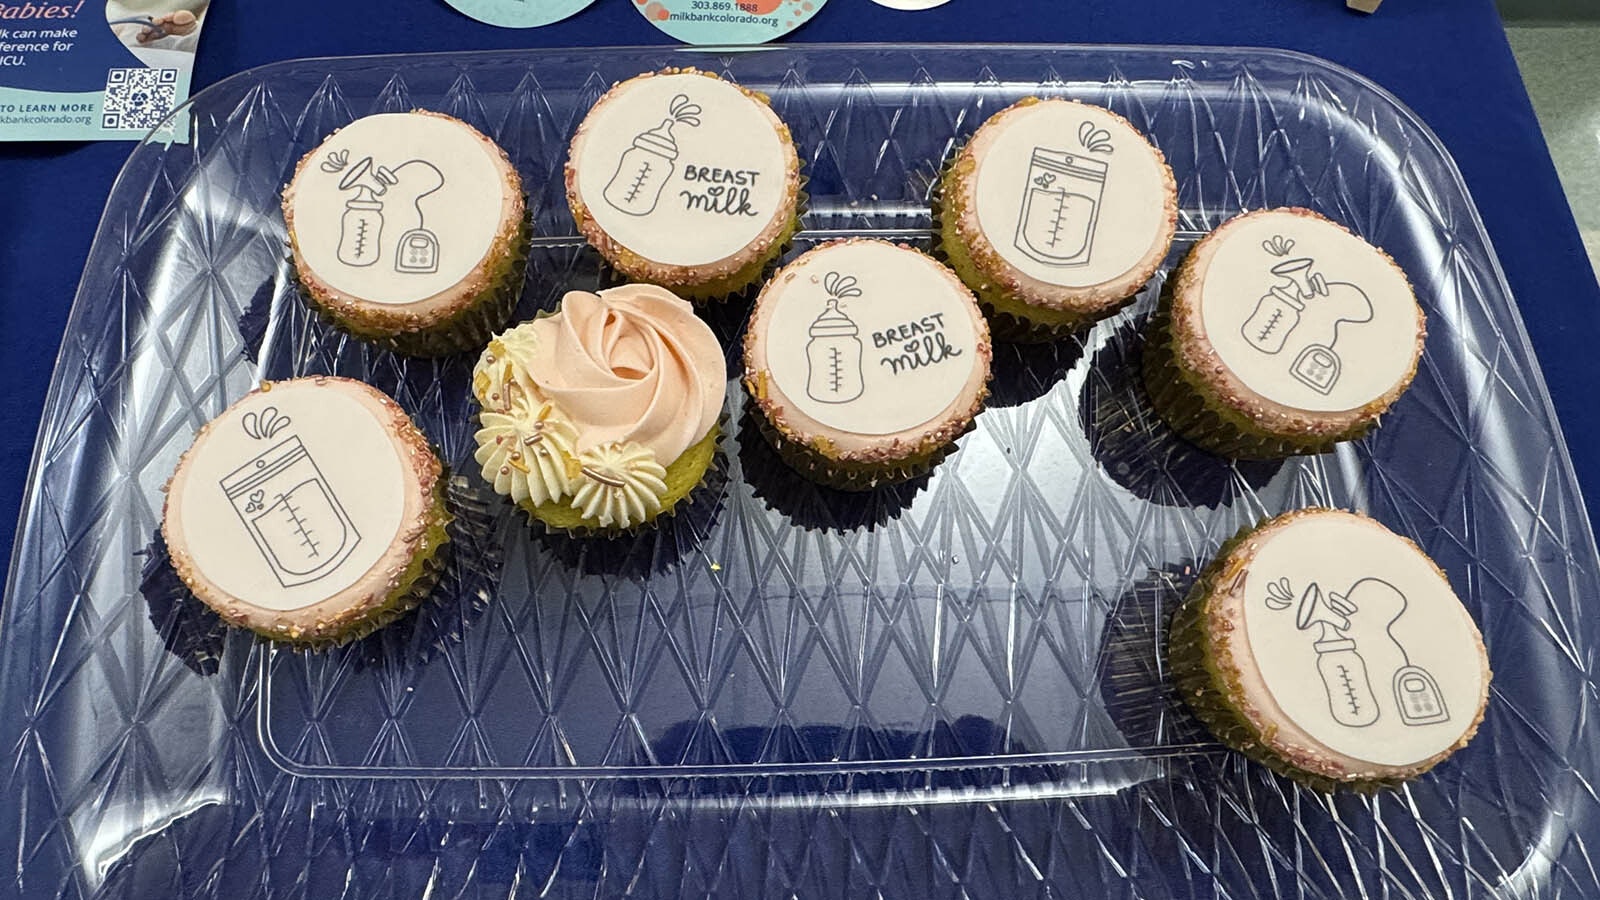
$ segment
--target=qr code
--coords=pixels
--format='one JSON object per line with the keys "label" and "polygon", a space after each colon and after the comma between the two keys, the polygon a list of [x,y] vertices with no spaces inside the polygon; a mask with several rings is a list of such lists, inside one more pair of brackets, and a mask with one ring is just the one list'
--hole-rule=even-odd
{"label": "qr code", "polygon": [[104,92],[102,125],[104,129],[150,130],[160,123],[172,110],[176,102],[179,70],[174,68],[142,68],[119,68],[109,70]]}

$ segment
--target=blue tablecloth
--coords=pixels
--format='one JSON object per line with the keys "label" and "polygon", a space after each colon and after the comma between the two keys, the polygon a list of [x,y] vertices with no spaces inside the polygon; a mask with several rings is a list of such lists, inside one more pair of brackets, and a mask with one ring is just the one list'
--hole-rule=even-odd
{"label": "blue tablecloth", "polygon": [[[1340,0],[953,0],[936,11],[895,12],[865,0],[834,0],[788,40],[1039,41],[1277,46],[1316,54],[1361,72],[1391,90],[1433,127],[1459,163],[1519,304],[1563,424],[1585,494],[1600,497],[1600,409],[1589,397],[1595,381],[1585,362],[1600,346],[1600,294],[1491,0],[1389,0],[1374,17],[1347,12]],[[131,146],[126,143],[72,144],[0,144],[0,446],[0,551],[9,554],[41,410],[69,307],[108,191]],[[625,0],[604,0],[556,26],[524,31],[497,29],[472,21],[437,0],[220,0],[212,8],[194,71],[196,91],[241,69],[292,57],[548,46],[669,43]]]}

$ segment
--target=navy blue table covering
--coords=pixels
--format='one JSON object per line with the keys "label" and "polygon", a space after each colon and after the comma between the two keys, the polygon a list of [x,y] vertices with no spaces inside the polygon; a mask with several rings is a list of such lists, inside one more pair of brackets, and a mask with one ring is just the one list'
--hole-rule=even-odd
{"label": "navy blue table covering", "polygon": [[[934,11],[895,12],[865,0],[833,0],[813,20],[787,38],[794,41],[1035,41],[1275,46],[1316,54],[1360,72],[1392,91],[1431,125],[1454,156],[1485,222],[1551,390],[1586,496],[1600,498],[1600,405],[1593,403],[1593,358],[1600,349],[1600,294],[1491,0],[1390,0],[1371,18],[1346,11],[1339,0],[954,0]],[[108,144],[0,144],[0,521],[0,551],[8,561],[39,418],[70,305],[109,189],[132,145]],[[534,30],[503,30],[477,23],[436,0],[216,0],[193,73],[195,91],[244,68],[293,57],[529,47],[671,43],[633,8],[632,0],[603,0],[564,22]]]}

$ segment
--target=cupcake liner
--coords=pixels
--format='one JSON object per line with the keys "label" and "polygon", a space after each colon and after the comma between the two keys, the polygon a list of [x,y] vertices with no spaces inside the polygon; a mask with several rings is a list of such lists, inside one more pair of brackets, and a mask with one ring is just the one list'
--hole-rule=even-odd
{"label": "cupcake liner", "polygon": [[783,460],[770,440],[759,434],[764,417],[748,404],[740,418],[738,433],[738,455],[742,478],[766,507],[785,516],[796,525],[807,530],[846,532],[883,525],[900,515],[928,485],[928,474],[884,486],[870,492],[845,492],[799,476],[791,464]]}
{"label": "cupcake liner", "polygon": [[500,506],[492,491],[459,474],[445,480],[445,506],[452,519],[447,526],[450,547],[442,556],[441,571],[426,603],[415,603],[408,613],[396,614],[389,624],[352,643],[360,646],[351,656],[355,668],[383,667],[397,661],[410,665],[422,665],[465,638],[466,630],[484,614],[497,592],[505,545],[499,534]]}
{"label": "cupcake liner", "polygon": [[427,358],[443,357],[480,348],[510,320],[521,298],[531,241],[530,219],[525,215],[513,240],[510,265],[485,294],[444,320],[428,328],[389,335],[374,334],[356,329],[317,302],[303,283],[297,280],[301,297],[322,323],[369,344],[407,356]]}
{"label": "cupcake liner", "polygon": [[574,571],[628,578],[645,578],[671,571],[685,558],[702,551],[704,542],[725,502],[727,485],[731,479],[728,454],[724,450],[724,442],[732,438],[729,432],[719,431],[717,449],[700,482],[679,501],[650,522],[625,531],[607,530],[588,530],[581,534],[553,528],[525,513],[524,518],[532,521],[532,526],[550,552]]}
{"label": "cupcake liner", "polygon": [[1198,576],[1192,564],[1179,563],[1148,570],[1116,599],[1106,617],[1094,669],[1098,674],[1097,687],[1107,715],[1132,747],[1145,748],[1196,743],[1206,739],[1201,723],[1182,704],[1164,663],[1162,638],[1175,608],[1181,603]]}
{"label": "cupcake liner", "polygon": [[147,605],[150,621],[162,639],[164,647],[192,671],[201,676],[215,675],[220,671],[221,661],[231,629],[216,611],[197,598],[172,567],[165,538],[158,528],[143,554],[145,561],[141,569],[140,592]]}
{"label": "cupcake liner", "polygon": [[1152,406],[1172,429],[1191,442],[1219,455],[1248,460],[1272,460],[1294,455],[1317,454],[1331,450],[1338,442],[1362,437],[1372,426],[1372,422],[1353,431],[1331,437],[1292,437],[1269,434],[1251,426],[1244,416],[1217,403],[1213,403],[1195,387],[1179,366],[1171,315],[1172,299],[1170,281],[1149,324],[1142,364],[1144,381]]}
{"label": "cupcake liner", "polygon": [[954,450],[960,437],[974,428],[971,421],[948,442],[920,456],[881,464],[856,463],[828,458],[810,447],[786,438],[766,415],[753,414],[759,431],[786,464],[803,476],[822,485],[844,491],[864,492],[909,481],[930,472]]}
{"label": "cupcake liner", "polygon": [[1144,501],[1177,508],[1216,507],[1233,502],[1245,488],[1260,490],[1281,470],[1284,460],[1231,460],[1198,447],[1168,426],[1152,407],[1143,382],[1144,322],[1133,318],[1120,324],[1089,362],[1089,373],[1078,399],[1078,415],[1093,458],[1113,481]]}
{"label": "cupcake liner", "polygon": [[973,292],[990,323],[991,339],[1014,343],[1044,343],[1073,337],[1099,320],[1113,315],[1134,300],[1142,290],[1142,286],[1118,303],[1091,314],[1068,314],[1067,318],[1052,321],[1046,316],[1062,316],[1062,312],[1034,308],[1024,301],[1011,297],[980,272],[965,246],[945,231],[943,192],[955,161],[961,152],[959,147],[942,166],[930,203],[933,230],[931,253],[951,268]]}

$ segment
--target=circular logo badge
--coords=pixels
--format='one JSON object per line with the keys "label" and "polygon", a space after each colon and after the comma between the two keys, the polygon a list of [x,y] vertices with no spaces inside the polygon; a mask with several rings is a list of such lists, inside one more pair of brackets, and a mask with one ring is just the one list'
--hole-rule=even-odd
{"label": "circular logo badge", "polygon": [[571,16],[592,4],[595,0],[540,0],[536,3],[525,0],[448,0],[451,6],[476,20],[500,27],[515,28],[529,28],[550,24]]}
{"label": "circular logo badge", "polygon": [[826,0],[634,0],[636,9],[659,29],[676,39],[689,44],[754,44],[767,42],[791,32],[810,19],[824,4]]}

